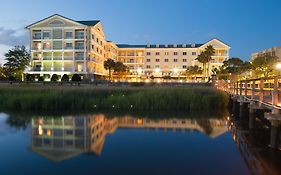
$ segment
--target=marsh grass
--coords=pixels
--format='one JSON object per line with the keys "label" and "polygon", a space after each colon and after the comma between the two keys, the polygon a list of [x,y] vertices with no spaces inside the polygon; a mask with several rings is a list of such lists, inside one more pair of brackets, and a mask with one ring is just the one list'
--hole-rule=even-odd
{"label": "marsh grass", "polygon": [[92,111],[99,110],[122,110],[145,111],[169,111],[173,110],[193,112],[191,111],[213,110],[226,109],[229,100],[228,95],[223,92],[217,90],[209,87],[109,87],[67,86],[24,86],[8,86],[0,87],[0,107],[2,110],[37,111],[63,111],[86,110]]}

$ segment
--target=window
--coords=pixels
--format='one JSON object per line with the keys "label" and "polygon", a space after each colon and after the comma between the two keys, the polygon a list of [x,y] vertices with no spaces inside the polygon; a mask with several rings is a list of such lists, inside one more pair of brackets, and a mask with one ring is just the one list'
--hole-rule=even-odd
{"label": "window", "polygon": [[73,49],[73,44],[71,43],[66,43],[66,49]]}
{"label": "window", "polygon": [[76,31],[75,36],[76,39],[84,39],[84,31]]}
{"label": "window", "polygon": [[159,52],[155,52],[157,53],[155,54],[159,56],[161,54]]}
{"label": "window", "polygon": [[169,59],[166,59],[163,61],[168,62],[169,62]]}
{"label": "window", "polygon": [[94,45],[92,45],[92,49],[94,50]]}
{"label": "window", "polygon": [[179,59],[174,59],[174,62],[177,62],[178,60]]}
{"label": "window", "polygon": [[165,52],[165,55],[169,55],[169,52]]}
{"label": "window", "polygon": [[160,66],[158,65],[156,65],[155,68],[160,68]]}
{"label": "window", "polygon": [[130,59],[129,62],[130,63],[134,63],[134,59]]}
{"label": "window", "polygon": [[187,55],[187,52],[183,52],[183,55]]}
{"label": "window", "polygon": [[35,32],[33,36],[33,39],[41,39],[41,32]]}
{"label": "window", "polygon": [[152,60],[148,59],[145,61],[149,62]]}
{"label": "window", "polygon": [[56,50],[61,50],[62,48],[62,41],[53,41],[53,49]]}
{"label": "window", "polygon": [[68,39],[73,39],[73,32],[66,32],[65,34],[65,38]]}
{"label": "window", "polygon": [[146,55],[151,55],[151,53],[149,52],[147,52]]}
{"label": "window", "polygon": [[183,65],[182,68],[185,69],[188,67],[185,65]]}
{"label": "window", "polygon": [[146,68],[149,69],[152,67],[149,65],[147,65]]}
{"label": "window", "polygon": [[92,33],[92,38],[94,41],[94,35]]}
{"label": "window", "polygon": [[174,55],[178,55],[178,53],[176,52],[174,52]]}
{"label": "window", "polygon": [[158,59],[156,59],[156,62],[160,62],[160,60]]}
{"label": "window", "polygon": [[192,52],[193,57],[194,56],[197,55],[196,52]]}
{"label": "window", "polygon": [[60,29],[54,29],[53,32],[53,39],[62,39],[62,30]]}
{"label": "window", "polygon": [[43,32],[43,39],[50,39],[50,32]]}
{"label": "window", "polygon": [[99,43],[99,38],[96,39],[97,43]]}
{"label": "window", "polygon": [[183,59],[183,62],[187,62],[187,59]]}

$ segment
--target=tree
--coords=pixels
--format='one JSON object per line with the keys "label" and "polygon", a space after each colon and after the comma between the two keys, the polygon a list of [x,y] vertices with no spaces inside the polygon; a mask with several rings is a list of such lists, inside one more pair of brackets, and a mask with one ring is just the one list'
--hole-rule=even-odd
{"label": "tree", "polygon": [[71,81],[74,82],[80,82],[81,80],[81,76],[78,74],[74,74],[72,77]]}
{"label": "tree", "polygon": [[109,79],[111,79],[112,69],[113,71],[116,63],[113,61],[115,60],[113,60],[109,58],[109,60],[108,58],[105,62],[104,60],[104,68],[109,71]]}
{"label": "tree", "polygon": [[53,82],[57,82],[59,79],[59,78],[57,74],[53,74],[51,78],[52,83]]}
{"label": "tree", "polygon": [[188,67],[186,71],[185,70],[186,75],[192,76],[196,75],[194,76],[198,75],[202,75],[203,70],[202,69],[202,68],[196,65],[194,66],[192,66]]}
{"label": "tree", "polygon": [[230,78],[230,74],[233,75],[240,75],[251,70],[252,68],[252,66],[250,62],[244,61],[242,59],[235,57],[234,57],[224,61],[224,62],[220,69],[217,72],[219,78],[224,79],[226,80]]}
{"label": "tree", "polygon": [[10,76],[13,76],[18,79],[21,79],[21,77],[23,73],[27,67],[30,61],[30,55],[24,46],[15,46],[14,48],[8,51],[9,52],[5,54],[5,60],[7,61],[4,65],[4,66],[9,72]]}
{"label": "tree", "polygon": [[254,69],[256,75],[258,76],[267,77],[271,75],[274,71],[274,68],[278,60],[278,58],[277,57],[266,54],[266,55],[256,57],[252,62],[252,65]]}
{"label": "tree", "polygon": [[64,74],[61,79],[62,82],[69,82],[69,76],[65,74]]}
{"label": "tree", "polygon": [[114,68],[114,73],[116,74],[119,79],[120,79],[121,75],[126,75],[127,74],[129,70],[128,67],[121,62],[116,62]]}
{"label": "tree", "polygon": [[0,80],[7,80],[8,76],[7,77],[8,74],[7,69],[4,67],[0,66]]}
{"label": "tree", "polygon": [[[207,75],[209,76],[209,63],[212,59],[213,54],[214,56],[215,51],[213,47],[213,46],[210,45],[206,47],[205,51],[204,51],[198,55],[199,56],[195,59],[197,60],[201,63],[203,64],[203,78],[204,80]],[[208,70],[206,66],[206,65],[208,64]]]}

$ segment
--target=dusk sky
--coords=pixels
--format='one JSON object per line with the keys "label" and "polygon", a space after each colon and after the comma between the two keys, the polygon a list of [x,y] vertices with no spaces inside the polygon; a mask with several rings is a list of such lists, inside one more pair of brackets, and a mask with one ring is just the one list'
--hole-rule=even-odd
{"label": "dusk sky", "polygon": [[88,0],[51,0],[47,1],[21,0],[12,0],[6,1],[2,0],[0,7],[0,51],[2,61],[3,59],[3,53],[15,45],[28,45],[28,34],[24,27],[32,23],[54,14],[59,14],[75,20],[92,20],[101,19],[107,40],[111,40],[117,43],[142,44],[150,43],[155,44],[159,43],[163,44],[184,43],[203,43],[213,38],[217,38],[225,42],[231,46],[230,56],[237,57],[248,60],[251,53],[263,49],[281,45],[281,0],[176,0]]}

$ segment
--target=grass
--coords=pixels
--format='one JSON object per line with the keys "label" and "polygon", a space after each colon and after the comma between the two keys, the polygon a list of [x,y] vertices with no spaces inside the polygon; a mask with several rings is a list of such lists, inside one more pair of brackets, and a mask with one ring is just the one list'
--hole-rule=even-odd
{"label": "grass", "polygon": [[209,87],[101,87],[79,86],[43,86],[19,85],[17,86],[0,86],[0,109],[5,111],[7,110],[30,111],[67,111],[84,110],[88,111],[107,110],[121,110],[144,111],[169,111],[173,110],[193,112],[197,111],[208,110],[208,111],[226,108],[229,100],[228,95],[223,92],[217,90]]}

